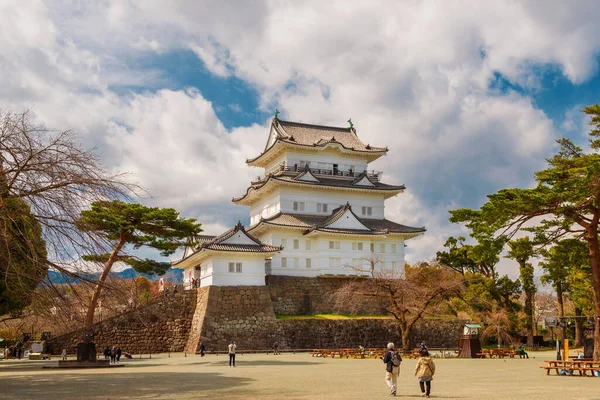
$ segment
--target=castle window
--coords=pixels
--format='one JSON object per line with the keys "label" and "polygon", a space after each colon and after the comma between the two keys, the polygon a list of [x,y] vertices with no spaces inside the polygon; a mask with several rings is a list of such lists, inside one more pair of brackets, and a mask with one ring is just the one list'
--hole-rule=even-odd
{"label": "castle window", "polygon": [[392,253],[396,253],[397,251],[397,246],[396,244],[392,244],[391,247],[391,251]]}
{"label": "castle window", "polygon": [[385,249],[386,251],[385,247],[386,247],[384,243],[381,243],[380,246],[380,253],[385,253]]}
{"label": "castle window", "polygon": [[372,207],[368,207],[364,206],[361,209],[363,217],[364,216],[371,216],[372,214]]}
{"label": "castle window", "polygon": [[329,267],[332,268],[340,267],[341,263],[341,259],[339,258],[329,258]]}
{"label": "castle window", "polygon": [[317,203],[317,212],[322,213],[320,212],[327,213],[328,211],[328,204],[321,203]]}
{"label": "castle window", "polygon": [[236,263],[230,262],[228,266],[228,272],[231,273],[242,273],[242,263]]}
{"label": "castle window", "polygon": [[306,240],[306,250],[311,250],[311,242],[310,240]]}
{"label": "castle window", "polygon": [[340,241],[329,241],[329,249],[340,249]]}
{"label": "castle window", "polygon": [[304,211],[305,209],[305,203],[303,202],[293,202],[293,210],[296,211]]}
{"label": "castle window", "polygon": [[299,249],[299,241],[298,239],[294,239],[293,242],[293,248],[295,249]]}
{"label": "castle window", "polygon": [[299,258],[294,258],[294,268],[299,268]]}
{"label": "castle window", "polygon": [[283,257],[281,259],[281,267],[283,267],[283,268],[287,267],[287,258]]}
{"label": "castle window", "polygon": [[376,251],[373,249],[375,248],[375,244],[374,243],[370,243],[370,251],[372,252]]}
{"label": "castle window", "polygon": [[352,248],[353,250],[357,250],[362,251],[363,249],[363,243],[361,242],[353,242],[352,244]]}
{"label": "castle window", "polygon": [[306,258],[305,266],[306,264],[306,268],[311,268],[312,266],[312,262],[310,258],[308,258],[307,260]]}
{"label": "castle window", "polygon": [[287,240],[282,238],[281,241],[281,246],[285,248],[287,247]]}

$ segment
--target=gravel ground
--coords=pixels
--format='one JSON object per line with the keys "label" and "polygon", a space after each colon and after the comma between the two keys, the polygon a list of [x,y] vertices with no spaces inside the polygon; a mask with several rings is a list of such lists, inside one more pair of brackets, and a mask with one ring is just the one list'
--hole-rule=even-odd
{"label": "gravel ground", "polygon": [[[205,357],[161,354],[149,358],[125,360],[126,368],[113,369],[73,370],[42,369],[42,365],[53,365],[56,361],[0,361],[0,399],[200,399],[205,398],[244,399],[382,399],[390,397],[384,381],[384,365],[379,359],[333,359],[311,358],[310,354],[256,355],[237,355],[237,368],[228,368],[226,355],[209,355]],[[531,359],[435,359],[437,372],[432,383],[432,398],[447,399],[545,399],[575,399],[600,400],[600,378],[582,377],[546,376],[545,371],[539,368],[544,360],[554,358],[554,352],[530,353]],[[417,380],[413,376],[416,360],[403,360],[397,398],[421,398]]]}

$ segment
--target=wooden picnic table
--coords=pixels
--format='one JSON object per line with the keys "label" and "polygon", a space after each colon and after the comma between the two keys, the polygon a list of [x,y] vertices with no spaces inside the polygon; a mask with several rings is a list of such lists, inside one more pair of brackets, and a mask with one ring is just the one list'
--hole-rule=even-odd
{"label": "wooden picnic table", "polygon": [[557,375],[561,375],[560,374],[559,370],[564,370],[568,371],[568,375],[574,375],[575,370],[579,372],[579,376],[588,376],[587,374],[588,370],[590,372],[590,376],[594,376],[594,372],[600,371],[600,361],[587,360],[581,359],[576,360],[544,360],[549,365],[545,366],[541,366],[540,368],[545,369],[548,376],[551,370],[555,370]]}
{"label": "wooden picnic table", "polygon": [[508,357],[513,358],[520,353],[516,350],[508,349],[493,349],[487,350],[483,349],[480,353],[475,354],[481,358],[492,358],[496,357],[497,358],[501,358]]}

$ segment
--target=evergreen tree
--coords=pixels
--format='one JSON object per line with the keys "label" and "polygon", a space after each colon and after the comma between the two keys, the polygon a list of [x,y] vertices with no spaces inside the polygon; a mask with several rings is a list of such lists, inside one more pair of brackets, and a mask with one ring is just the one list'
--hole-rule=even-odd
{"label": "evergreen tree", "polygon": [[516,261],[519,265],[521,285],[525,294],[525,305],[524,309],[525,315],[525,325],[527,337],[527,345],[533,348],[534,322],[534,298],[536,290],[534,279],[534,270],[533,266],[528,260],[535,255],[534,244],[528,237],[524,237],[514,240],[508,242],[509,250],[507,257]]}
{"label": "evergreen tree", "polygon": [[537,186],[529,189],[514,188],[501,190],[488,196],[489,201],[482,206],[480,210],[462,209],[451,211],[451,222],[465,222],[474,232],[487,233],[499,231],[504,235],[511,237],[528,222],[535,218],[543,218],[535,231],[542,238],[553,241],[569,235],[579,237],[586,241],[590,260],[594,293],[594,360],[600,360],[600,247],[598,233],[600,218],[600,147],[600,104],[584,107],[583,112],[591,117],[590,124],[594,127],[589,133],[590,151],[586,152],[567,138],[559,139],[560,151],[548,160],[548,168],[536,173]]}
{"label": "evergreen tree", "polygon": [[42,230],[40,225],[31,213],[27,204],[21,199],[14,197],[0,197],[0,315],[9,314],[16,316],[24,308],[29,305],[36,288],[48,271],[47,257],[45,243],[42,237]]}
{"label": "evergreen tree", "polygon": [[169,256],[182,246],[189,245],[191,239],[201,232],[200,224],[196,223],[196,219],[182,219],[174,209],[168,208],[153,208],[133,203],[127,203],[119,201],[100,201],[93,203],[90,210],[84,210],[76,224],[79,229],[85,232],[94,232],[112,243],[112,248],[110,253],[88,255],[83,258],[87,261],[103,262],[104,266],[103,272],[100,276],[89,305],[86,320],[86,330],[90,329],[93,325],[95,309],[107,276],[115,262],[120,262],[128,264],[138,272],[146,274],[164,274],[171,264],[148,259],[141,259],[125,252],[126,246],[131,246],[134,250],[143,247],[148,247],[158,250],[162,256]]}

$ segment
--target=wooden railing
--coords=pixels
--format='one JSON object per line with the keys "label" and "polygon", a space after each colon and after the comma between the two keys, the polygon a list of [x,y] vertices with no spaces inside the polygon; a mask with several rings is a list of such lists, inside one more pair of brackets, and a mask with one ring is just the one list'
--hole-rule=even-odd
{"label": "wooden railing", "polygon": [[[346,170],[340,169],[330,169],[312,168],[308,169],[315,175],[335,176],[346,177],[355,177],[359,176],[362,172],[350,169]],[[264,178],[266,178],[271,175],[283,172],[300,172],[304,171],[304,167],[296,165],[292,166],[286,165],[281,165],[266,171]],[[371,179],[375,181],[379,181],[383,172],[377,171],[371,170],[373,171],[367,171],[367,176]]]}

